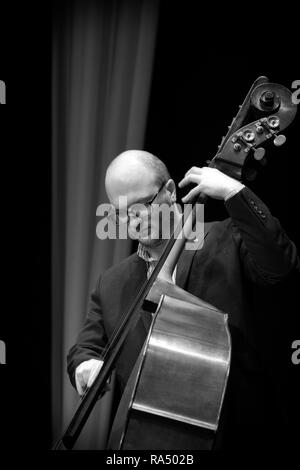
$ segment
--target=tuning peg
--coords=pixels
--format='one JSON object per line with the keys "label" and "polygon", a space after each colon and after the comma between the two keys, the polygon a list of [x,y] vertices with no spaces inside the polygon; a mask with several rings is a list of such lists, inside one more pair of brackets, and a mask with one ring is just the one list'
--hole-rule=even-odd
{"label": "tuning peg", "polygon": [[283,135],[277,135],[274,139],[273,144],[274,142],[274,145],[278,147],[282,145],[286,142],[286,137]]}
{"label": "tuning peg", "polygon": [[254,154],[254,158],[258,161],[262,160],[265,154],[265,149],[262,148],[262,147],[258,147],[260,148],[255,149]]}

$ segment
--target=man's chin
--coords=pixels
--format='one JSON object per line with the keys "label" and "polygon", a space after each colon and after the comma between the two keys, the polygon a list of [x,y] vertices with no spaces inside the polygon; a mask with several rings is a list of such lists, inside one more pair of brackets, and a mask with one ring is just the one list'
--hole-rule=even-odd
{"label": "man's chin", "polygon": [[130,238],[139,242],[144,245],[148,247],[154,247],[159,245],[165,241],[159,235],[158,231],[154,231],[154,228],[150,234],[148,229],[145,229],[139,232],[135,232],[129,233]]}
{"label": "man's chin", "polygon": [[158,238],[148,237],[139,237],[138,240],[141,244],[147,247],[155,247],[160,245],[165,241]]}

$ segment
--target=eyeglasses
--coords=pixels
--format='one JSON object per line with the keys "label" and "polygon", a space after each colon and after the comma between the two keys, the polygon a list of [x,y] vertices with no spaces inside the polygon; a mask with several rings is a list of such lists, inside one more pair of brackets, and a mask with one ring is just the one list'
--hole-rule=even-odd
{"label": "eyeglasses", "polygon": [[[125,213],[125,209],[120,211],[121,210],[117,209],[113,206],[111,206],[111,210],[108,212],[108,216],[107,217],[112,221],[118,225],[128,222],[128,221],[130,217],[130,213],[134,215],[138,212],[145,208],[146,210],[149,209],[154,201],[165,185],[167,181],[164,181],[157,192],[155,194],[150,201],[145,202],[135,203],[128,208]],[[119,214],[122,213],[122,215]]]}

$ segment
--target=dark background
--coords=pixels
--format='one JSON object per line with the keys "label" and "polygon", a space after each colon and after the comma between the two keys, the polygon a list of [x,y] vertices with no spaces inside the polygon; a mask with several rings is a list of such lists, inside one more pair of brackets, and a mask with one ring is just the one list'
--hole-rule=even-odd
{"label": "dark background", "polygon": [[[0,78],[7,83],[7,105],[0,108],[2,183],[1,187],[2,251],[2,304],[0,338],[7,343],[7,366],[0,366],[1,396],[1,447],[48,449],[52,442],[50,397],[51,389],[50,366],[51,318],[50,253],[51,231],[51,21],[53,5],[43,3],[43,7],[32,3],[11,11],[2,10]],[[189,3],[176,7],[175,2],[161,2],[160,17],[146,137],[144,147],[164,160],[177,183],[192,165],[201,166],[216,153],[217,146],[254,80],[261,74],[290,88],[293,81],[299,78],[294,24],[282,26],[277,10],[272,18],[267,12],[248,11],[227,13],[230,20],[220,12],[200,12]],[[299,154],[298,149],[299,115],[287,132],[287,141],[284,147],[269,152],[267,165],[253,182],[248,184],[279,219],[290,237],[299,246]],[[286,287],[286,297],[281,297],[277,313],[283,312],[271,343],[270,359],[278,369],[283,386],[283,399],[288,402],[290,427],[296,430],[299,417],[299,390],[297,379],[299,368],[291,363],[291,342],[299,336],[297,312],[299,304],[296,285]],[[206,212],[206,220],[226,218],[224,206],[220,201],[209,201]],[[272,314],[264,325],[264,334],[273,336]]]}
{"label": "dark background", "polygon": [[2,256],[0,338],[7,343],[7,364],[0,367],[1,450],[22,450],[47,449],[51,441],[50,374],[51,294],[50,274],[51,260],[50,246],[51,236],[51,5],[34,3],[9,3],[1,3],[0,54],[0,78],[6,82],[7,104],[0,107],[1,163],[1,186]]}

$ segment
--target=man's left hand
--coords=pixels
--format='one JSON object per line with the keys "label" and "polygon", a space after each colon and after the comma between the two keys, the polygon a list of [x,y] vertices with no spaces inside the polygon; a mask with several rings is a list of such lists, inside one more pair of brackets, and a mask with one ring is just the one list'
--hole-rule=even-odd
{"label": "man's left hand", "polygon": [[202,192],[208,196],[212,197],[212,198],[224,200],[228,194],[237,189],[237,190],[241,189],[245,186],[238,181],[226,175],[217,169],[216,168],[202,167],[203,168],[193,167],[185,174],[185,177],[179,182],[178,186],[181,188],[191,183],[197,184],[186,196],[182,197],[182,202],[185,203],[189,202]]}

